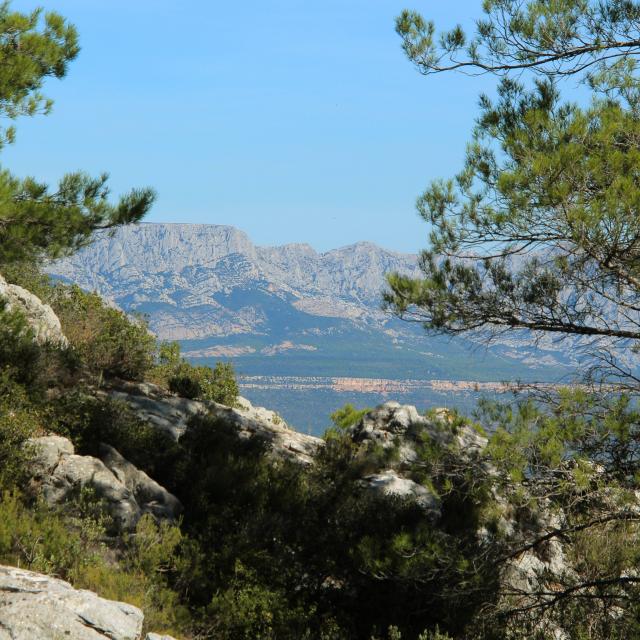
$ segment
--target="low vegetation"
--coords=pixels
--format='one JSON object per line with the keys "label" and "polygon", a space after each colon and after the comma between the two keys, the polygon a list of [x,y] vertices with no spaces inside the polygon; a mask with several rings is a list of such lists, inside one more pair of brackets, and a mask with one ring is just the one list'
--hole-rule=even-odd
{"label": "low vegetation", "polygon": [[231,406],[235,406],[239,391],[232,365],[228,363],[219,362],[212,368],[204,366],[193,366],[180,356],[180,349],[178,343],[173,342],[159,344],[157,364],[149,374],[151,379],[169,389],[180,396],[192,399],[208,400]]}
{"label": "low vegetation", "polygon": [[[369,639],[462,638],[535,637],[537,613],[519,611],[500,592],[500,564],[515,548],[502,529],[506,510],[521,522],[536,518],[541,503],[566,515],[572,566],[578,569],[559,588],[578,591],[595,578],[609,583],[598,592],[602,603],[633,597],[635,585],[615,585],[636,560],[637,521],[626,517],[638,475],[639,417],[631,402],[618,398],[605,403],[584,392],[567,393],[551,411],[539,404],[482,407],[482,421],[493,433],[484,455],[462,462],[458,450],[424,434],[416,434],[416,457],[403,473],[431,490],[441,503],[442,518],[435,527],[413,500],[388,497],[367,490],[360,479],[396,464],[399,449],[356,445],[349,430],[367,412],[347,405],[334,414],[322,449],[311,467],[269,456],[267,443],[257,438],[242,440],[226,422],[205,415],[194,418],[178,443],[143,420],[125,404],[94,394],[101,384],[107,384],[116,368],[97,368],[85,360],[92,351],[90,339],[113,345],[102,361],[114,363],[145,345],[149,356],[135,361],[149,363],[139,373],[169,387],[175,374],[190,371],[174,344],[157,346],[139,331],[140,324],[111,309],[104,316],[94,296],[71,288],[76,300],[85,295],[96,309],[92,331],[70,332],[69,354],[52,359],[55,348],[35,346],[36,359],[45,352],[59,373],[32,378],[21,373],[23,322],[5,327],[16,332],[3,353],[0,416],[3,497],[0,506],[0,561],[59,575],[106,597],[124,600],[144,609],[148,626],[184,638],[293,638]],[[56,511],[39,503],[27,481],[28,437],[52,431],[71,438],[80,453],[95,454],[100,443],[107,442],[179,497],[186,509],[180,524],[160,525],[144,516],[133,535],[112,539],[100,505],[86,492]],[[637,613],[632,606],[613,617],[595,606],[594,599],[571,598],[546,606],[565,628],[569,619],[577,637],[632,637],[637,631]],[[86,305],[67,305],[64,326],[81,321]],[[48,301],[67,300],[61,284],[53,285]],[[467,421],[453,417],[446,429],[455,434]],[[126,323],[132,324],[110,342],[103,337]],[[601,502],[602,490],[617,496],[611,504]],[[496,505],[495,487],[509,500]],[[117,322],[102,322],[118,313]]]}

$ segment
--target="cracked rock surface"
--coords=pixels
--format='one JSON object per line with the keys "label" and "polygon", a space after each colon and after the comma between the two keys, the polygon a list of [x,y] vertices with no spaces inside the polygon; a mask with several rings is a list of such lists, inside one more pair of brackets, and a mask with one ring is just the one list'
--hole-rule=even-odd
{"label": "cracked rock surface", "polygon": [[178,499],[147,475],[125,459],[113,447],[102,445],[100,453],[102,459],[75,454],[73,445],[67,438],[51,435],[28,440],[35,453],[32,463],[33,478],[42,496],[49,505],[61,504],[75,497],[81,488],[89,487],[94,491],[96,498],[102,502],[106,512],[112,519],[112,533],[120,533],[134,529],[141,516],[149,512],[157,519],[175,520],[182,510],[182,505]]}
{"label": "cracked rock surface", "polygon": [[137,608],[128,604],[104,599],[89,591],[75,589],[68,583],[58,579],[14,567],[0,566],[0,640],[140,640],[144,614]]}

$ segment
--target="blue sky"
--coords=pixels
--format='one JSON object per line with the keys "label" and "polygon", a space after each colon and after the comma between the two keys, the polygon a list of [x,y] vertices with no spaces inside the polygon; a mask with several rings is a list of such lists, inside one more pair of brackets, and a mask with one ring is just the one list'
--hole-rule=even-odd
{"label": "blue sky", "polygon": [[246,2],[138,0],[14,0],[13,7],[24,11],[39,5],[65,14],[80,30],[82,50],[63,82],[49,81],[45,90],[56,102],[52,116],[19,121],[17,143],[3,152],[3,164],[19,175],[31,175],[53,182],[68,170],[109,171],[114,194],[135,186],[154,186],[160,195],[149,222],[199,222],[235,225],[261,245],[307,242],[321,251],[366,239],[399,251],[416,251],[425,246],[427,229],[415,212],[414,201],[431,179],[453,175],[460,167],[475,115],[478,92],[492,88],[492,80],[455,75],[422,77],[403,56],[393,19],[405,6],[419,10],[446,28],[479,17],[481,0],[396,2],[391,0],[251,0]]}

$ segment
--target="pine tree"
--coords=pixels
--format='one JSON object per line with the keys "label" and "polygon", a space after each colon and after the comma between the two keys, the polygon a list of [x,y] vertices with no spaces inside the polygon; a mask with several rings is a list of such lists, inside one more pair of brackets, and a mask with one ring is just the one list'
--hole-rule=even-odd
{"label": "pine tree", "polygon": [[[600,340],[592,350],[602,356],[596,369],[632,378],[612,352],[612,345],[628,347],[640,338],[640,79],[636,70],[640,53],[639,4],[625,1],[589,2],[585,0],[539,1],[487,0],[484,4],[486,19],[477,23],[477,33],[470,40],[460,27],[436,38],[434,25],[413,12],[403,12],[396,24],[409,58],[426,74],[456,69],[501,75],[497,99],[481,96],[481,109],[462,171],[452,179],[435,181],[418,200],[418,212],[431,225],[430,246],[420,257],[424,278],[412,279],[396,274],[390,276],[386,302],[400,316],[421,322],[430,331],[454,333],[477,329],[500,331],[522,328],[561,335],[574,334]],[[590,99],[581,105],[563,99],[558,79],[570,74],[590,90]]]}
{"label": "pine tree", "polygon": [[[133,190],[114,204],[110,201],[106,175],[93,178],[83,173],[66,175],[54,189],[32,178],[21,179],[14,176],[6,169],[0,169],[0,264],[57,257],[73,251],[88,242],[94,231],[138,221],[145,215],[155,198],[151,189]],[[40,8],[28,14],[12,11],[8,1],[0,4],[0,119],[12,121],[19,117],[50,113],[53,102],[40,92],[46,78],[64,78],[69,64],[77,55],[79,50],[77,30],[56,12],[43,13]],[[0,148],[15,141],[15,127],[11,126],[0,127]]]}

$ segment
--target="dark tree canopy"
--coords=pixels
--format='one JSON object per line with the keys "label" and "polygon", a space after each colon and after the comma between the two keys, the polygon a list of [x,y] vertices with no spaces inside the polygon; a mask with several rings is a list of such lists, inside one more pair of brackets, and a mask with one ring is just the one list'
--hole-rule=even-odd
{"label": "dark tree canopy", "polygon": [[[491,331],[521,328],[606,339],[596,349],[603,349],[610,369],[620,366],[611,355],[612,339],[626,346],[640,337],[640,88],[635,69],[639,50],[629,44],[639,27],[640,5],[629,2],[484,2],[487,20],[478,24],[478,33],[467,49],[466,63],[456,58],[466,40],[460,29],[442,37],[440,49],[434,45],[433,27],[416,14],[405,12],[397,21],[408,55],[426,74],[457,67],[504,73],[495,99],[481,96],[480,113],[462,171],[453,179],[435,181],[418,200],[418,212],[431,226],[429,248],[422,253],[420,264],[425,278],[413,279],[396,274],[390,276],[386,302],[400,316],[422,322],[428,330],[451,333],[483,328]],[[573,73],[588,79],[592,98],[583,107],[562,99],[556,76]],[[542,74],[529,83],[511,76],[526,64]],[[459,61],[444,64],[444,54]],[[596,42],[588,53],[577,50]]]}
{"label": "dark tree canopy", "polygon": [[405,52],[423,74],[454,70],[470,73],[489,73],[505,74],[515,71],[530,70],[549,76],[563,76],[591,70],[595,67],[619,64],[623,60],[632,60],[640,53],[640,4],[630,0],[483,0],[482,7],[486,17],[476,22],[476,33],[469,37],[460,25],[449,31],[437,34],[433,22],[426,20],[417,12],[406,10],[396,20],[396,30],[402,38]]}
{"label": "dark tree canopy", "polygon": [[[143,217],[153,202],[154,194],[151,189],[133,190],[114,204],[110,202],[106,174],[95,178],[80,173],[68,174],[54,189],[31,178],[18,179],[6,170],[0,170],[0,263],[56,257],[75,250],[88,241],[94,231],[138,221]],[[64,78],[68,65],[79,53],[78,38],[75,28],[57,13],[46,13],[36,10],[28,14],[12,11],[8,1],[0,4],[0,118],[8,120],[49,112],[53,103],[40,92],[44,82],[49,77]],[[15,140],[14,126],[0,127],[0,147]]]}

